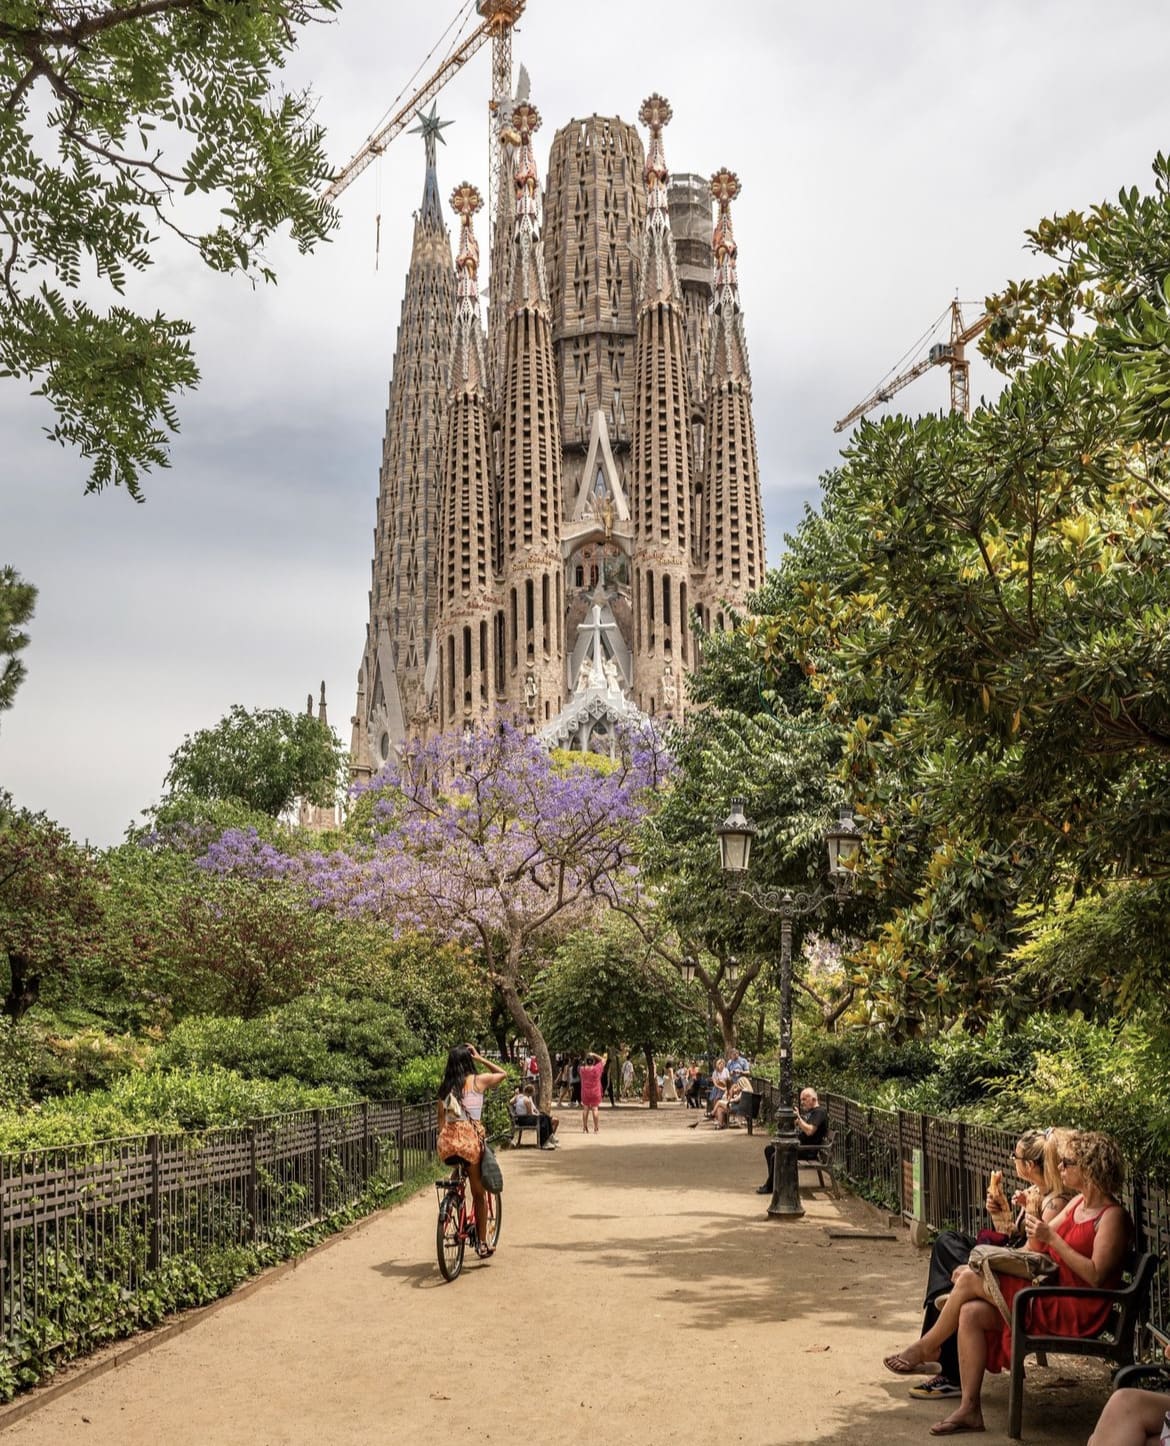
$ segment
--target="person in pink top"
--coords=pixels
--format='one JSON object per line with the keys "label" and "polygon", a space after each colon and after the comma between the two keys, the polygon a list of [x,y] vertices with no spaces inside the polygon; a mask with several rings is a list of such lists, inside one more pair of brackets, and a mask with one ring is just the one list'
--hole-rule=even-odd
{"label": "person in pink top", "polygon": [[602,1076],[606,1063],[606,1056],[590,1051],[586,1057],[591,1063],[582,1063],[579,1068],[582,1115],[584,1132],[589,1133],[589,1120],[592,1113],[594,1133],[599,1131],[598,1109],[602,1100]]}

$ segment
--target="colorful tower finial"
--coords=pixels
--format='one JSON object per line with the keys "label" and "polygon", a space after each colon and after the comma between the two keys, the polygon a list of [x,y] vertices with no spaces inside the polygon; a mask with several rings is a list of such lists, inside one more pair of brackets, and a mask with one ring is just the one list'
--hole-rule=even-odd
{"label": "colorful tower finial", "polygon": [[515,212],[514,251],[511,261],[510,307],[548,302],[543,259],[543,249],[539,243],[539,179],[531,139],[542,123],[539,110],[527,100],[515,104],[512,114],[512,124],[518,140],[514,170]]}
{"label": "colorful tower finial", "polygon": [[460,245],[456,261],[456,298],[455,323],[451,367],[451,381],[453,389],[472,390],[486,386],[486,369],[482,330],[480,322],[478,275],[479,247],[473,230],[473,216],[483,207],[483,198],[478,189],[469,182],[463,182],[452,192],[451,205],[461,223]]}
{"label": "colorful tower finial", "polygon": [[670,121],[673,113],[669,101],[655,92],[644,101],[639,111],[639,120],[649,128],[651,139],[643,174],[648,193],[648,206],[652,209],[668,209],[667,188],[669,181],[669,171],[666,165],[662,136],[663,129]]}
{"label": "colorful tower finial", "polygon": [[714,258],[714,287],[717,294],[725,287],[737,288],[736,261],[738,249],[734,237],[729,204],[741,193],[741,185],[737,174],[723,167],[710,178],[711,195],[720,209],[713,234],[712,243]]}
{"label": "colorful tower finial", "polygon": [[644,101],[639,111],[639,119],[650,129],[650,141],[643,173],[647,191],[647,215],[643,238],[640,283],[640,305],[671,303],[681,300],[670,222],[668,191],[669,176],[661,133],[672,117],[672,107],[665,98],[655,92]]}
{"label": "colorful tower finial", "polygon": [[441,222],[441,207],[438,188],[436,164],[436,141],[446,144],[441,132],[453,122],[440,120],[437,115],[437,107],[432,105],[430,115],[420,115],[419,124],[411,129],[411,134],[421,134],[424,140],[426,163],[426,175],[421,213],[425,218]]}

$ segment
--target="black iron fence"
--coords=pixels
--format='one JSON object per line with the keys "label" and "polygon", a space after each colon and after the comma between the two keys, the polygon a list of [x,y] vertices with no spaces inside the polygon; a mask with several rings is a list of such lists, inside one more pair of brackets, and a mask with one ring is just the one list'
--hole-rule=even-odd
{"label": "black iron fence", "polygon": [[[894,1212],[923,1220],[932,1230],[955,1229],[973,1235],[988,1225],[984,1204],[990,1172],[999,1168],[1010,1181],[1016,1134],[999,1129],[916,1113],[876,1109],[838,1095],[825,1095],[836,1170],[862,1193]],[[1157,1253],[1163,1262],[1151,1293],[1146,1323],[1163,1343],[1170,1334],[1170,1282],[1166,1262],[1170,1247],[1170,1189],[1166,1180],[1145,1172],[1128,1172],[1124,1201],[1135,1222],[1137,1250]],[[763,1084],[765,1119],[774,1119],[776,1087]]]}
{"label": "black iron fence", "polygon": [[368,1102],[261,1118],[244,1128],[207,1130],[196,1134],[132,1137],[0,1156],[0,1401],[95,1345],[155,1322],[167,1310],[212,1299],[261,1264],[296,1253],[310,1231],[425,1168],[434,1159],[436,1125],[434,1105]]}

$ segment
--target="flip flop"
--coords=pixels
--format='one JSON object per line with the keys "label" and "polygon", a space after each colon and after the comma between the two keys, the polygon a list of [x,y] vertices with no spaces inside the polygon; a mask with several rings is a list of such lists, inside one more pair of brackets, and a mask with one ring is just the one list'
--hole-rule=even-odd
{"label": "flip flop", "polygon": [[937,1437],[957,1434],[982,1433],[986,1429],[984,1425],[973,1425],[960,1421],[942,1421],[930,1427],[930,1434]]}
{"label": "flip flop", "polygon": [[908,1361],[899,1353],[882,1359],[885,1368],[895,1374],[902,1375],[925,1375],[932,1376],[940,1373],[941,1367],[940,1362],[927,1362],[913,1363]]}

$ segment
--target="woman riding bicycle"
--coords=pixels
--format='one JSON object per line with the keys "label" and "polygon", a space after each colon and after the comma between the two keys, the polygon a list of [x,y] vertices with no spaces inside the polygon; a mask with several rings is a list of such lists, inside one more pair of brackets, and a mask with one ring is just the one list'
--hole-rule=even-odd
{"label": "woman riding bicycle", "polygon": [[444,1075],[438,1091],[438,1154],[445,1164],[453,1164],[458,1160],[464,1161],[473,1198],[476,1223],[477,1255],[485,1259],[494,1252],[486,1242],[487,1210],[481,1167],[485,1134],[481,1121],[484,1092],[506,1081],[506,1074],[481,1056],[472,1045],[459,1045],[450,1050]]}

